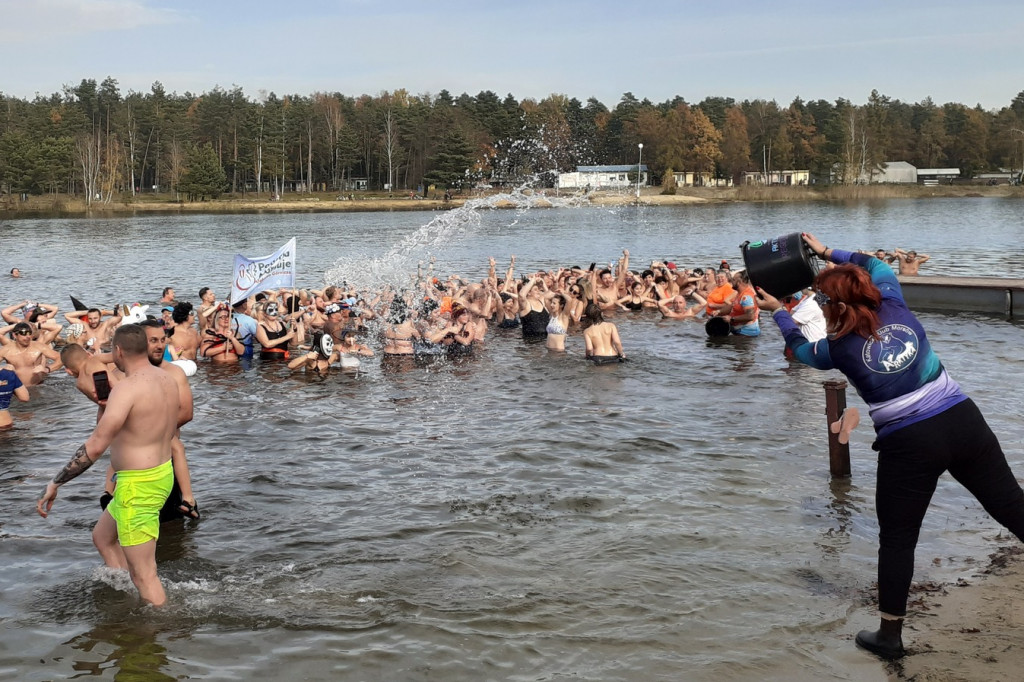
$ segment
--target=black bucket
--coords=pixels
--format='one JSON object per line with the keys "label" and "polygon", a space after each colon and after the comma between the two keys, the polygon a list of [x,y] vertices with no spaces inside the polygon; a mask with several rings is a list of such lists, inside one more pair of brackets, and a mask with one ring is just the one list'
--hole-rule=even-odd
{"label": "black bucket", "polygon": [[705,330],[708,336],[712,338],[720,338],[729,336],[731,332],[731,324],[722,317],[713,317],[708,319],[705,325]]}
{"label": "black bucket", "polygon": [[777,298],[790,295],[811,285],[818,270],[816,257],[802,239],[801,233],[793,233],[760,242],[745,242],[740,246],[745,266],[752,284],[763,289],[769,294]]}

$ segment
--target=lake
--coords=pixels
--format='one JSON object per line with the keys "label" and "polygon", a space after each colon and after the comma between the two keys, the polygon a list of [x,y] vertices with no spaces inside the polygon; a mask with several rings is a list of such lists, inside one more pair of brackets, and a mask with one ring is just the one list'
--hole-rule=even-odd
{"label": "lake", "polygon": [[[391,369],[370,358],[359,371],[310,380],[258,362],[251,369],[202,366],[192,381],[196,417],[183,431],[202,521],[164,525],[157,555],[170,603],[163,611],[142,608],[126,576],[102,569],[88,532],[99,514],[102,466],[63,487],[49,520],[34,514],[35,497],[90,433],[96,414],[67,375],[53,376],[12,412],[16,429],[0,436],[0,677],[10,679],[402,680],[885,679],[884,665],[852,644],[855,631],[877,624],[872,604],[877,552],[871,427],[864,423],[851,439],[852,478],[830,481],[822,382],[839,376],[787,363],[778,331],[765,315],[761,338],[711,342],[696,322],[666,322],[649,313],[615,315],[630,362],[601,368],[584,363],[582,337],[572,334],[562,355],[492,329],[484,349],[471,358]],[[492,255],[502,272],[514,253],[522,270],[612,262],[628,247],[635,266],[666,258],[688,267],[740,262],[739,243],[804,230],[839,248],[909,248],[931,256],[921,274],[1024,277],[1020,202],[1000,199],[932,199],[860,204],[719,204],[669,208],[568,206],[495,210],[484,204],[447,213],[199,215],[96,219],[29,219],[0,223],[6,271],[17,265],[25,277],[3,281],[3,305],[29,299],[69,306],[72,295],[91,305],[156,301],[165,285],[194,303],[202,285],[226,296],[234,253],[263,257],[296,236],[300,285],[406,283],[418,262],[436,259],[436,274],[481,278]],[[982,408],[1017,474],[1024,472],[1024,428],[1016,398],[1024,353],[1024,325],[993,316],[920,314],[945,366]],[[959,484],[944,476],[923,527],[915,580],[940,582],[973,575],[1008,538]]]}

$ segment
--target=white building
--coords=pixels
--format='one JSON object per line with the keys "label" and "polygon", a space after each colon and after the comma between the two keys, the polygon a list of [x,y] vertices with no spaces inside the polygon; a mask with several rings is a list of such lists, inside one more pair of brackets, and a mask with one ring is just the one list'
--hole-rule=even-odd
{"label": "white building", "polygon": [[713,173],[709,172],[703,172],[684,171],[680,172],[672,172],[677,186],[682,187],[732,187],[733,183],[731,178],[715,178]]}
{"label": "white building", "polygon": [[909,163],[904,161],[892,161],[882,164],[882,168],[876,171],[871,178],[871,182],[883,184],[913,184],[917,183],[920,172],[916,167]]}
{"label": "white building", "polygon": [[960,177],[960,168],[927,168],[927,169],[917,169],[917,180],[926,185],[952,184],[952,181]]}
{"label": "white building", "polygon": [[[637,165],[579,166],[576,172],[559,173],[557,183],[558,189],[624,189],[636,186],[636,179],[630,180],[630,173],[636,174]],[[648,168],[646,164],[640,166],[640,175],[639,184],[645,187],[648,183]]]}
{"label": "white building", "polygon": [[780,170],[778,171],[770,171],[766,174],[760,171],[754,172],[747,172],[743,174],[743,183],[747,185],[785,185],[789,186],[794,185],[808,185],[810,182],[810,170]]}

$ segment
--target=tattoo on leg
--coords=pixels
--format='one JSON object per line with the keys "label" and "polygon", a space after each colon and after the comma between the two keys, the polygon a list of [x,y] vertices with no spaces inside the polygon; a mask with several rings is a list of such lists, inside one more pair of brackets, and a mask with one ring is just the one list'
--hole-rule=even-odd
{"label": "tattoo on leg", "polygon": [[73,479],[92,466],[93,461],[88,455],[85,445],[83,443],[69,462],[58,474],[53,480],[58,485],[65,483]]}

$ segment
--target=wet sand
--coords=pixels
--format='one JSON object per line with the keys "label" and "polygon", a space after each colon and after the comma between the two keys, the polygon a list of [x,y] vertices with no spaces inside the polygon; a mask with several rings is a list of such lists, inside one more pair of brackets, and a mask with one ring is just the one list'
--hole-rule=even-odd
{"label": "wet sand", "polygon": [[1010,545],[992,554],[987,565],[952,585],[928,586],[911,608],[911,616],[905,624],[904,641],[909,653],[903,660],[887,665],[891,680],[912,680],[916,682],[979,682],[1016,681],[1024,678],[1024,610],[1021,603],[1024,592],[1024,546]]}

